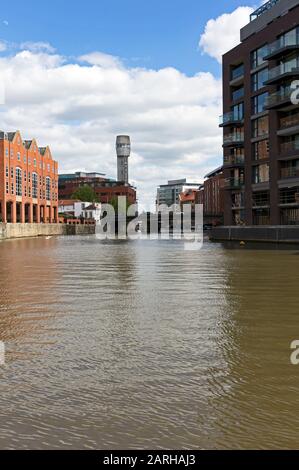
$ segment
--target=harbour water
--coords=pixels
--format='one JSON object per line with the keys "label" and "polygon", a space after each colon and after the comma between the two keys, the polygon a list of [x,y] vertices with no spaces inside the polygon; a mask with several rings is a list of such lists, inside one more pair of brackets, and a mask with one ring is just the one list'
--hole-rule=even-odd
{"label": "harbour water", "polygon": [[207,243],[200,252],[185,251],[180,241],[148,242],[101,242],[92,237],[13,240],[0,243],[0,339],[6,346],[6,365],[0,367],[0,449],[148,449],[198,449],[299,448],[299,368],[290,364],[290,343],[299,337],[299,291],[298,286],[299,248],[251,246],[244,247]]}

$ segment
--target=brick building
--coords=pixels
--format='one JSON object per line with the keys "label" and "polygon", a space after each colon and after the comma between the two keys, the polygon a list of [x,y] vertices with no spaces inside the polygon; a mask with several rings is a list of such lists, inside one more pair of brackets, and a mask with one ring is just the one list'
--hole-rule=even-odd
{"label": "brick building", "polygon": [[203,197],[204,201],[204,215],[206,223],[211,223],[215,225],[222,224],[224,215],[224,180],[223,167],[219,167],[211,172],[205,176],[204,187],[204,193]]}
{"label": "brick building", "polygon": [[75,191],[81,187],[88,186],[94,190],[100,203],[110,203],[111,200],[119,196],[125,196],[127,199],[129,204],[136,204],[136,190],[132,185],[107,179],[104,174],[96,173],[91,173],[77,172],[73,174],[64,174],[59,176],[59,200],[71,199]]}
{"label": "brick building", "polygon": [[58,223],[58,163],[53,160],[49,147],[38,147],[36,139],[23,141],[19,131],[6,133],[1,130],[0,135],[0,207],[1,221],[5,223]]}
{"label": "brick building", "polygon": [[271,0],[262,6],[251,15],[250,21],[241,31],[241,43],[223,56],[223,108],[224,114],[221,119],[224,137],[225,207],[225,225],[299,225],[299,106],[291,101],[292,83],[299,78],[299,0]]}

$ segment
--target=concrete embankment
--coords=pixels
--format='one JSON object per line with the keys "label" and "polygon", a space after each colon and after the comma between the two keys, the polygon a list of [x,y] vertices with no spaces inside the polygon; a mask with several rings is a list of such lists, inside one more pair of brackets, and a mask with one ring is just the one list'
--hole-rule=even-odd
{"label": "concrete embankment", "polygon": [[90,235],[95,233],[95,225],[87,225],[79,224],[75,225],[59,224],[20,224],[0,223],[0,240],[11,239],[16,238],[37,237],[41,236],[76,235]]}
{"label": "concrete embankment", "polygon": [[212,229],[210,235],[210,239],[216,241],[245,241],[262,242],[285,243],[299,243],[299,226],[248,226],[244,227],[230,226],[225,226]]}

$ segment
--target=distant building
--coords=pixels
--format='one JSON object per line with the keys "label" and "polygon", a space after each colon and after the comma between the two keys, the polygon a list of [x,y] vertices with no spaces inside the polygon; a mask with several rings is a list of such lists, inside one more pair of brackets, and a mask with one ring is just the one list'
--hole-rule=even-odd
{"label": "distant building", "polygon": [[185,191],[193,189],[198,190],[202,185],[199,183],[187,183],[187,179],[181,179],[179,180],[172,180],[168,181],[168,184],[160,185],[157,191],[157,197],[156,202],[157,206],[161,205],[165,205],[169,207],[175,204],[180,205],[180,194],[185,192]]}
{"label": "distant building", "polygon": [[102,173],[91,173],[77,172],[73,174],[64,174],[59,176],[59,200],[71,199],[76,190],[85,186],[89,186],[95,191],[100,203],[110,203],[115,198],[119,196],[125,196],[130,204],[136,203],[136,190],[132,185],[108,179]]}
{"label": "distant building", "polygon": [[59,201],[59,205],[58,208],[59,214],[65,214],[70,215],[76,218],[83,216],[83,211],[84,211],[86,207],[90,206],[91,202],[84,202],[77,200],[71,199],[69,200],[63,200]]}
{"label": "distant building", "polygon": [[95,224],[99,224],[101,220],[102,208],[101,204],[97,203],[92,203],[94,204],[90,204],[86,207],[84,209],[82,213],[83,217],[86,219],[92,219],[97,223]]}
{"label": "distant building", "polygon": [[0,130],[0,207],[1,221],[5,223],[58,223],[58,164],[53,158],[49,147],[39,147],[35,139],[31,140],[23,140],[19,131],[6,133]]}
{"label": "distant building", "polygon": [[117,170],[118,176],[117,174],[118,181],[122,182],[125,184],[129,184],[129,177],[128,160],[130,156],[131,150],[131,144],[129,136],[122,135],[117,137],[116,141],[117,163]]}

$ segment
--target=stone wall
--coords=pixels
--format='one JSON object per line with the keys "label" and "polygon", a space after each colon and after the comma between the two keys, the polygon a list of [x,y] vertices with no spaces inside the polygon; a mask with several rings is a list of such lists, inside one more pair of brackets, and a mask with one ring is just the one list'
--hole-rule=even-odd
{"label": "stone wall", "polygon": [[0,223],[0,239],[22,238],[29,237],[47,236],[70,235],[90,235],[95,233],[95,225],[77,225],[55,224],[6,224]]}

